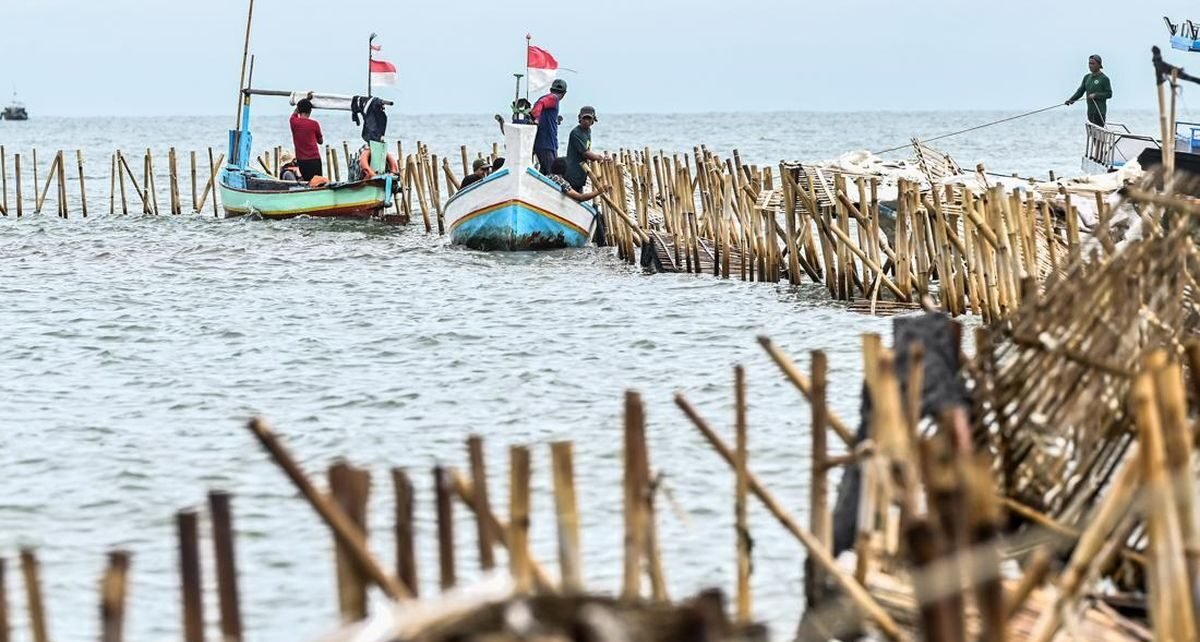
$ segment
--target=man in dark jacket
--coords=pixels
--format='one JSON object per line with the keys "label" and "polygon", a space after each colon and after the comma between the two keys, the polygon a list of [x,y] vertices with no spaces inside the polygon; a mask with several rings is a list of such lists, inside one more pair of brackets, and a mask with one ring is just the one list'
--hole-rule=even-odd
{"label": "man in dark jacket", "polygon": [[591,151],[591,127],[598,120],[595,109],[590,106],[585,106],[579,111],[578,124],[570,133],[566,158],[566,166],[565,177],[576,191],[582,191],[587,178],[583,165],[584,161],[601,161],[605,158],[601,154]]}
{"label": "man in dark jacket", "polygon": [[1078,89],[1064,104],[1071,105],[1086,95],[1087,99],[1087,115],[1088,121],[1102,128],[1106,122],[1106,101],[1112,97],[1112,89],[1110,80],[1102,71],[1102,61],[1100,55],[1090,55],[1088,61],[1089,73],[1084,76]]}

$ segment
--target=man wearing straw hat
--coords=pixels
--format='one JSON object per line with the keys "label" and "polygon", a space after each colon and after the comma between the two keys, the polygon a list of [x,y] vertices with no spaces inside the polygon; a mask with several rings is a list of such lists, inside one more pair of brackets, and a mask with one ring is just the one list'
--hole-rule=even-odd
{"label": "man wearing straw hat", "polygon": [[1078,89],[1064,104],[1071,105],[1083,96],[1087,96],[1087,115],[1088,121],[1103,128],[1106,122],[1106,103],[1112,96],[1111,81],[1102,71],[1102,58],[1094,53],[1088,60],[1089,73],[1084,76]]}

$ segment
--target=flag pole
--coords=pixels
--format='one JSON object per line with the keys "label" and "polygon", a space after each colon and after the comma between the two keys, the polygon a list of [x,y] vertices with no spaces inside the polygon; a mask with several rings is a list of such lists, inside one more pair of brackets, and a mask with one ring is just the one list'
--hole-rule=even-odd
{"label": "flag pole", "polygon": [[369,98],[372,94],[371,62],[373,58],[373,40],[377,37],[377,33],[371,33],[369,38],[368,55],[368,77],[367,92],[366,96]]}
{"label": "flag pole", "polygon": [[531,45],[531,34],[527,33],[526,38],[526,47],[525,56],[527,61],[525,78],[526,78],[526,93],[525,97],[528,102],[529,100],[529,92],[528,81],[530,69],[529,66],[529,48]]}

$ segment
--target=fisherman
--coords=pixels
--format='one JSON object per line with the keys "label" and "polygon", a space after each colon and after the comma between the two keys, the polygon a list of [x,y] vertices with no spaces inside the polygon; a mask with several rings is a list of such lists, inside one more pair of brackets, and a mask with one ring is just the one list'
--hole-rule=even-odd
{"label": "fisherman", "polygon": [[485,178],[490,172],[491,165],[487,159],[479,158],[474,161],[472,165],[473,172],[464,177],[460,185],[459,189],[463,189],[472,184]]}
{"label": "fisherman", "polygon": [[[351,181],[374,179],[378,172],[372,167],[372,147],[377,146],[382,149],[382,143],[368,144],[363,145],[357,152],[357,163],[351,167],[350,177]],[[391,153],[386,153],[386,168],[389,173],[399,175],[399,170],[397,160]],[[399,182],[394,183],[394,188],[399,188]]]}
{"label": "fisherman", "polygon": [[582,191],[587,179],[583,166],[584,161],[603,161],[605,157],[596,152],[591,151],[591,126],[598,121],[594,107],[585,106],[580,109],[578,117],[578,125],[570,132],[566,160],[566,169],[565,176],[567,180],[576,191]]}
{"label": "fisherman", "polygon": [[309,98],[299,100],[294,112],[290,119],[290,126],[293,138],[297,163],[303,178],[309,180],[322,174],[322,164],[319,144],[323,144],[323,136],[319,122],[311,118],[313,106]]}
{"label": "fisherman", "polygon": [[1106,122],[1106,101],[1112,97],[1112,87],[1109,79],[1102,71],[1102,60],[1100,56],[1094,54],[1088,57],[1089,73],[1084,76],[1078,89],[1064,104],[1071,105],[1086,94],[1087,102],[1087,115],[1088,121],[1103,128]]}
{"label": "fisherman", "polygon": [[291,152],[283,151],[280,156],[280,162],[279,179],[286,181],[293,181],[298,182],[303,180],[303,174],[296,160]]}
{"label": "fisherman", "polygon": [[558,127],[562,119],[559,113],[559,106],[567,90],[566,82],[561,79],[554,79],[549,92],[537,100],[532,109],[531,116],[537,124],[537,130],[533,148],[534,153],[539,165],[539,169],[544,175],[549,173],[557,156],[558,140]]}

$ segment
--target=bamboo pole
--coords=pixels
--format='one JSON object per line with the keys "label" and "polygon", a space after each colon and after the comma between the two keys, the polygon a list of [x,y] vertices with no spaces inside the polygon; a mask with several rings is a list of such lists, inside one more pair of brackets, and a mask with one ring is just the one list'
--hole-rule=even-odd
{"label": "bamboo pole", "polygon": [[[368,527],[366,519],[369,489],[369,474],[342,461],[337,461],[327,470],[331,499],[362,534],[363,539],[367,539]],[[369,579],[354,560],[354,556],[347,546],[340,542],[335,535],[335,566],[337,582],[339,611],[344,624],[359,621],[367,617],[367,588]]]}
{"label": "bamboo pole", "polygon": [[197,514],[193,511],[182,511],[176,514],[176,521],[179,551],[182,604],[182,620],[185,642],[204,642],[204,627],[203,591],[198,537]]}
{"label": "bamboo pole", "polygon": [[4,146],[0,144],[0,193],[3,193],[0,197],[0,211],[2,211],[4,216],[8,216],[9,207],[8,188],[7,165],[7,158]]}
{"label": "bamboo pole", "polygon": [[154,167],[151,149],[147,148],[145,158],[145,178],[143,184],[146,191],[145,201],[148,203],[147,208],[151,210],[146,213],[159,214],[158,200],[155,186]]}
{"label": "bamboo pole", "polygon": [[175,147],[169,149],[168,159],[170,210],[171,215],[177,215],[181,213],[181,205],[179,195],[179,187],[178,172],[177,153]]}
{"label": "bamboo pole", "polygon": [[[757,338],[760,344],[785,375],[810,403],[815,403],[813,385],[799,370],[795,363],[767,337],[761,336]],[[844,422],[830,408],[826,408],[826,414],[829,426],[833,428],[838,434],[847,448],[853,449],[856,445],[854,436]]]}
{"label": "bamboo pole", "polygon": [[456,584],[456,567],[453,522],[453,510],[448,477],[444,468],[436,465],[433,470],[436,504],[438,548],[439,552],[439,583],[442,591],[453,589]]}
{"label": "bamboo pole", "polygon": [[58,171],[58,178],[57,182],[58,188],[58,208],[59,216],[64,219],[68,217],[67,184],[67,180],[65,167],[64,152],[60,150],[57,157]]}
{"label": "bamboo pole", "polygon": [[122,152],[118,149],[115,154],[116,171],[120,189],[121,199],[122,214],[127,216],[128,212],[127,197],[126,198],[124,163]]}
{"label": "bamboo pole", "polygon": [[[753,473],[747,469],[746,477],[749,489],[790,533],[807,549],[816,562],[822,566],[846,593],[849,598],[874,622],[888,639],[897,641],[905,639],[897,624],[862,585],[839,567],[831,555],[823,549],[816,537],[798,525],[777,500],[759,482]],[[731,467],[735,465],[735,455],[708,424],[695,410],[682,394],[676,393],[675,402],[717,452]]]}
{"label": "bamboo pole", "polygon": [[[38,167],[37,152],[36,148],[32,148],[31,153],[33,180],[33,184],[35,191],[35,197],[38,183],[39,183],[38,176]],[[37,214],[40,210],[40,206],[35,211]]]}
{"label": "bamboo pole", "polygon": [[346,545],[374,582],[394,601],[411,596],[400,582],[385,573],[368,549],[363,534],[337,506],[331,502],[315,488],[262,419],[256,418],[248,422],[248,428],[255,436],[293,483],[301,492],[330,528],[337,534],[339,541]]}
{"label": "bamboo pole", "polygon": [[196,163],[196,153],[194,149],[189,152],[190,162],[190,169],[192,205],[193,212],[198,212],[198,197]]}
{"label": "bamboo pole", "polygon": [[21,157],[19,153],[14,155],[14,170],[15,186],[16,208],[16,214],[18,218],[23,216],[22,182],[21,161]]}
{"label": "bamboo pole", "polygon": [[101,642],[122,642],[124,625],[127,578],[130,559],[129,553],[124,551],[113,551],[108,554],[108,565],[101,582]]}
{"label": "bamboo pole", "polygon": [[579,529],[579,519],[576,501],[572,444],[568,442],[556,442],[551,444],[551,450],[557,523],[559,560],[562,592],[569,594],[577,594],[583,591],[581,563],[581,553]]}
{"label": "bamboo pole", "polygon": [[20,551],[20,558],[26,593],[26,603],[29,614],[29,622],[32,634],[32,642],[49,642],[46,616],[42,598],[39,570],[39,564],[33,549],[23,547]]}
{"label": "bamboo pole", "polygon": [[117,167],[116,152],[110,155],[110,184],[109,215],[115,215],[115,202],[117,171]]}
{"label": "bamboo pole", "polygon": [[490,521],[483,516],[491,513],[488,489],[487,477],[482,438],[477,435],[473,435],[468,438],[467,442],[472,479],[472,487],[474,492],[476,505],[481,507],[476,516],[480,565],[483,571],[489,571],[495,566],[494,555],[494,544],[498,535],[492,530]]}
{"label": "bamboo pole", "polygon": [[643,509],[645,505],[643,499],[646,488],[646,481],[643,477],[645,454],[644,421],[643,406],[638,392],[627,391],[625,397],[624,456],[624,520],[625,524],[624,541],[624,565],[621,598],[630,600],[639,599],[641,592],[641,558],[645,545],[643,537],[645,525]]}
{"label": "bamboo pole", "polygon": [[736,427],[735,474],[735,525],[737,560],[737,573],[736,616],[739,623],[746,624],[751,622],[750,553],[750,537],[747,521],[747,461],[748,457],[746,404],[745,391],[745,372],[743,367],[739,365],[735,367]]}
{"label": "bamboo pole", "polygon": [[510,447],[510,512],[511,518],[508,538],[510,554],[510,571],[514,580],[515,592],[519,595],[527,595],[532,593],[534,584],[532,567],[528,547],[530,484],[530,454],[528,449],[520,446]]}
{"label": "bamboo pole", "polygon": [[426,199],[425,182],[425,175],[423,167],[423,163],[419,159],[414,161],[410,155],[409,166],[409,171],[415,176],[415,180],[417,191],[418,203],[421,209],[426,234],[432,233],[432,225],[429,213],[429,206]]}
{"label": "bamboo pole", "polygon": [[[43,208],[48,192],[49,188],[53,181],[58,164],[59,157],[56,155],[54,159],[51,163],[42,189],[40,195],[35,191],[35,205],[34,214],[40,214]],[[35,167],[35,176],[34,185],[36,190],[37,183],[36,174],[36,164]]]}
{"label": "bamboo pole", "polygon": [[231,498],[229,494],[221,491],[211,491],[208,496],[214,554],[221,631],[223,642],[239,642],[242,638],[242,627],[237,576],[234,532],[232,523]]}
{"label": "bamboo pole", "polygon": [[88,217],[85,180],[82,151],[77,148],[77,164],[81,206],[81,213],[84,218]]}
{"label": "bamboo pole", "polygon": [[466,176],[470,173],[470,167],[468,161],[468,156],[467,149],[466,145],[460,145],[460,151],[462,167],[462,176]]}
{"label": "bamboo pole", "polygon": [[[482,514],[475,502],[475,498],[470,480],[458,471],[450,471],[454,490],[461,500],[478,515]],[[549,591],[553,589],[553,583],[546,572],[532,555],[526,551],[532,571],[535,587],[540,591]],[[509,526],[500,521],[492,511],[483,516],[490,521],[492,531],[503,535],[496,541],[509,550],[510,563],[512,555],[509,537],[511,533]]]}
{"label": "bamboo pole", "polygon": [[[827,486],[828,455],[827,446],[828,408],[826,404],[826,387],[827,357],[823,351],[812,351],[811,356],[811,390],[810,401],[812,422],[811,429],[811,441],[812,459],[810,489],[810,529],[817,541],[825,551],[831,552],[832,538],[832,523],[827,502],[828,493]],[[817,566],[806,560],[805,575],[806,602],[810,608],[820,603],[824,596],[825,575]]]}
{"label": "bamboo pole", "polygon": [[414,543],[414,495],[412,483],[404,469],[394,467],[391,471],[394,489],[395,503],[395,515],[394,522],[397,568],[397,576],[405,586],[409,594],[415,598],[419,596],[419,586]]}
{"label": "bamboo pole", "polygon": [[[217,164],[213,160],[213,152],[210,146],[208,149],[210,171],[209,187],[211,187],[213,196],[212,201],[213,216],[218,218],[218,189],[216,185],[217,175]],[[207,187],[206,194],[207,196]]]}
{"label": "bamboo pole", "polygon": [[8,593],[6,579],[6,560],[0,557],[0,642],[10,642],[10,629],[9,618]]}

